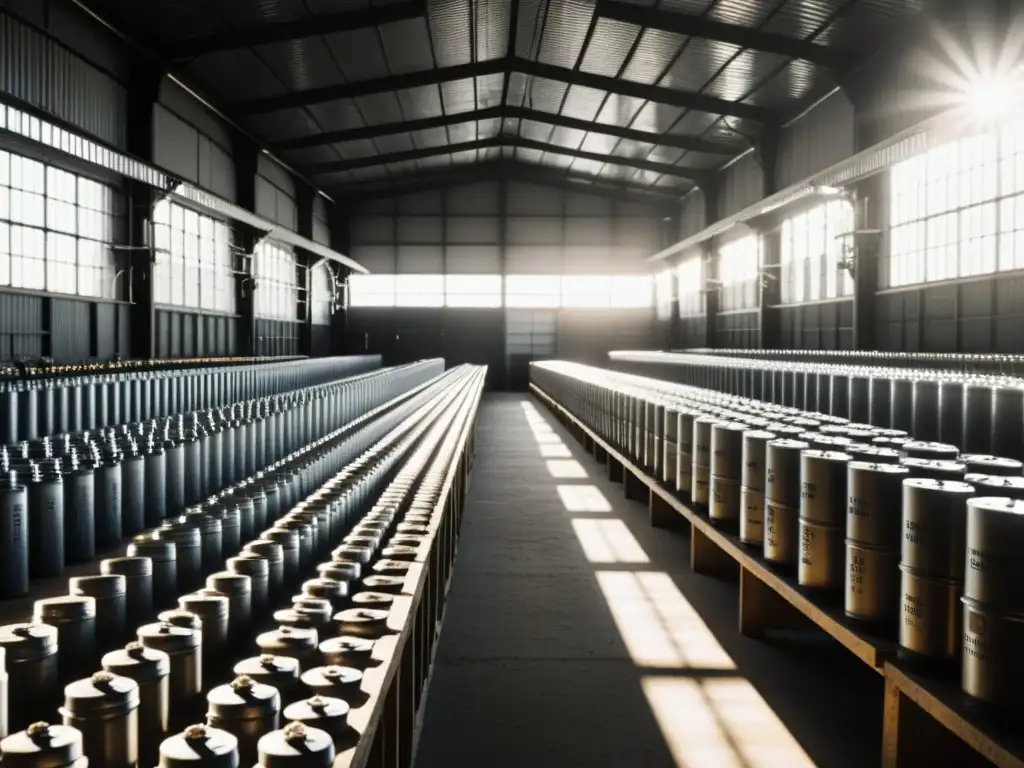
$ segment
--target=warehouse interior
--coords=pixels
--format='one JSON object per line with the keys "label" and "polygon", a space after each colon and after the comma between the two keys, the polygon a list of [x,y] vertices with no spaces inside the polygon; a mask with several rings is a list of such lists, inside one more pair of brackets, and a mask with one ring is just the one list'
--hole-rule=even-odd
{"label": "warehouse interior", "polygon": [[362,767],[642,765],[690,768],[1024,766],[1019,697],[1024,525],[1024,212],[1024,5],[1008,0],[0,0],[0,762],[30,766],[319,765]]}

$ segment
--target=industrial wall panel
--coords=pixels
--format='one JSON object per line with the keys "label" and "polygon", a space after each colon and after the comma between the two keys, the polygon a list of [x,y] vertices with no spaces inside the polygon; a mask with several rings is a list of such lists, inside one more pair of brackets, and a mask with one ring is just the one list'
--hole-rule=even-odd
{"label": "industrial wall panel", "polygon": [[749,152],[731,165],[719,175],[718,208],[718,215],[724,218],[764,198],[763,173],[754,152]]}
{"label": "industrial wall panel", "polygon": [[562,274],[564,270],[562,246],[558,245],[511,245],[507,247],[506,258],[506,273],[511,274]]}
{"label": "industrial wall panel", "polygon": [[195,129],[219,145],[222,149],[230,151],[232,144],[230,127],[189,93],[170,78],[166,76],[161,83],[158,99],[159,103]]}
{"label": "industrial wall panel", "polygon": [[111,359],[118,351],[117,343],[118,323],[118,305],[102,302],[98,302],[94,304],[96,317],[95,330],[95,356],[100,359]]}
{"label": "industrial wall panel", "polygon": [[653,314],[650,309],[632,310],[599,311],[593,310],[561,310],[557,315],[556,346],[555,354],[558,358],[578,360],[599,364],[607,364],[607,353],[614,349],[643,349],[655,346],[655,327]]}
{"label": "industrial wall panel", "polygon": [[574,192],[567,192],[564,197],[565,212],[566,216],[588,216],[607,217],[612,214],[612,201],[604,197]]}
{"label": "industrial wall panel", "polygon": [[564,266],[564,273],[570,275],[579,274],[604,275],[613,274],[617,271],[612,258],[612,248],[606,243],[602,245],[577,246],[567,245],[563,247]]}
{"label": "industrial wall panel", "polygon": [[399,244],[398,249],[397,272],[401,274],[444,274],[444,248],[439,245],[409,245]]}
{"label": "industrial wall panel", "polygon": [[[37,26],[44,27],[58,41],[121,82],[127,82],[132,61],[122,41],[110,30],[76,4],[58,0],[29,0],[14,4],[8,0],[7,6],[33,7],[42,11],[45,17]],[[18,9],[11,7],[12,14],[19,15]],[[36,23],[30,18],[26,18],[31,23]]]}
{"label": "industrial wall panel", "polygon": [[721,315],[716,321],[715,336],[716,334],[715,346],[727,348],[756,348],[760,346],[760,339],[758,326],[759,316],[758,310],[746,312],[737,312]]}
{"label": "industrial wall panel", "polygon": [[780,188],[797,182],[855,154],[854,129],[855,123],[853,106],[843,91],[839,89],[781,132],[776,163],[777,183]]}
{"label": "industrial wall panel", "polygon": [[396,221],[397,239],[398,243],[415,244],[440,244],[443,240],[443,218],[439,216],[421,215],[399,215]]}
{"label": "industrial wall panel", "polygon": [[852,301],[847,300],[780,308],[780,321],[782,346],[787,348],[824,349],[853,349],[853,308]]}
{"label": "industrial wall panel", "polygon": [[500,218],[496,216],[479,215],[471,216],[460,216],[447,216],[445,223],[445,234],[447,243],[462,244],[498,244],[500,236]]}
{"label": "industrial wall panel", "polygon": [[299,324],[294,322],[265,319],[258,318],[256,322],[256,355],[293,355],[298,353],[298,334]]}
{"label": "industrial wall panel", "polygon": [[118,344],[118,352],[122,358],[126,359],[131,357],[131,344],[130,333],[132,308],[128,305],[122,304],[118,305],[117,322],[118,332],[117,336]]}
{"label": "industrial wall panel", "polygon": [[311,347],[310,354],[313,356],[328,356],[332,354],[332,338],[330,326],[317,325],[313,325],[311,331]]}
{"label": "industrial wall panel", "polygon": [[395,226],[394,219],[390,216],[368,215],[354,216],[351,223],[351,240],[353,244],[390,243],[395,242]]}
{"label": "industrial wall panel", "polygon": [[126,137],[127,91],[111,74],[96,67],[54,39],[0,10],[0,91],[54,115],[115,146],[124,148]]}
{"label": "industrial wall panel", "polygon": [[450,214],[456,212],[467,215],[474,214],[488,214],[495,215],[499,213],[499,187],[498,182],[484,182],[476,184],[455,187],[447,191],[447,209]]}
{"label": "industrial wall panel", "polygon": [[513,182],[508,184],[507,196],[508,214],[512,216],[557,216],[562,214],[562,193],[557,189],[539,185]]}
{"label": "industrial wall panel", "polygon": [[534,216],[528,217],[510,216],[507,221],[507,232],[508,242],[513,245],[540,245],[561,244],[563,240],[563,225],[564,219],[558,216]]}
{"label": "industrial wall panel", "polygon": [[280,190],[284,192],[293,200],[296,196],[295,181],[291,174],[278,163],[265,154],[261,152],[258,157],[257,174],[267,180]]}
{"label": "industrial wall panel", "polygon": [[705,200],[703,191],[696,189],[684,197],[680,205],[679,238],[685,239],[703,230],[706,226],[705,211]]}
{"label": "industrial wall panel", "polygon": [[[297,213],[294,195],[294,185],[289,178],[288,189],[277,185],[278,179],[272,180],[262,175],[257,175],[256,181],[255,202],[256,214],[266,218],[292,230],[296,229]],[[269,167],[279,168],[275,163]]]}
{"label": "industrial wall panel", "polygon": [[565,221],[565,245],[600,245],[607,246],[611,241],[612,237],[611,228],[611,219],[607,217],[567,217]]}
{"label": "industrial wall panel", "polygon": [[501,252],[499,247],[495,245],[447,245],[446,250],[446,265],[448,274],[501,274]]}
{"label": "industrial wall panel", "polygon": [[0,293],[0,360],[9,361],[19,357],[38,358],[43,353],[43,300],[39,297],[13,293]]}
{"label": "industrial wall panel", "polygon": [[198,138],[198,184],[216,194],[230,201],[236,201],[236,180],[233,160],[230,154],[218,144],[201,133]]}
{"label": "industrial wall panel", "polygon": [[417,194],[405,195],[397,199],[397,209],[399,214],[408,214],[437,215],[442,213],[444,206],[444,190],[428,190]]}
{"label": "industrial wall panel", "polygon": [[323,245],[330,245],[330,231],[329,216],[327,202],[321,195],[317,194],[313,200],[313,217],[312,240]]}
{"label": "industrial wall panel", "polygon": [[91,357],[91,339],[90,302],[61,298],[52,298],[51,352],[55,360],[70,361],[85,361]]}
{"label": "industrial wall panel", "polygon": [[192,126],[164,107],[158,104],[154,106],[154,162],[172,173],[192,182],[199,183],[199,132]]}
{"label": "industrial wall panel", "polygon": [[394,245],[354,244],[351,248],[351,257],[372,273],[394,273],[397,266],[397,250]]}

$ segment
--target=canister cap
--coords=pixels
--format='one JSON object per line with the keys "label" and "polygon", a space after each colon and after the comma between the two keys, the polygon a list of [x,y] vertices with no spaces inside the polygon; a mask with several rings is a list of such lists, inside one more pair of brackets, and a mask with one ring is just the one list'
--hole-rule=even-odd
{"label": "canister cap", "polygon": [[1018,500],[1005,497],[985,496],[987,497],[975,497],[968,500],[967,505],[969,510],[973,509],[990,513],[994,513],[1018,516],[1024,516],[1024,502]]}
{"label": "canister cap", "polygon": [[977,472],[985,474],[1008,474],[1021,475],[1024,470],[1024,463],[1015,459],[990,455],[972,454],[965,454],[960,456],[960,461],[967,465],[968,472]]}
{"label": "canister cap", "polygon": [[187,766],[201,766],[205,768],[238,768],[239,762],[237,738],[226,731],[200,724],[187,727],[181,734],[169,737],[162,742],[159,749],[160,755],[159,768],[176,768]]}
{"label": "canister cap", "polygon": [[280,626],[286,626],[300,628],[316,628],[322,623],[316,614],[309,612],[303,612],[293,609],[281,609],[274,612],[272,616],[273,621]]}
{"label": "canister cap", "polygon": [[234,595],[245,594],[251,592],[251,578],[247,575],[229,571],[222,571],[211,575],[207,579],[207,587],[217,590],[228,595]]}
{"label": "canister cap", "polygon": [[274,630],[260,634],[256,640],[257,646],[265,653],[286,656],[290,656],[297,653],[304,654],[315,651],[318,645],[318,632],[312,628],[306,628],[283,626]]}
{"label": "canister cap", "polygon": [[818,460],[830,463],[845,464],[850,461],[852,457],[848,454],[837,451],[813,449],[803,451],[802,456],[809,459]]}
{"label": "canister cap", "polygon": [[160,612],[157,617],[160,621],[169,623],[176,626],[198,631],[202,629],[202,621],[200,616],[193,612],[183,609],[173,609]]}
{"label": "canister cap", "polygon": [[139,642],[149,648],[154,648],[172,655],[189,651],[199,646],[201,642],[201,635],[199,631],[182,626],[178,626],[167,622],[160,622],[142,626],[136,631]]}
{"label": "canister cap", "polygon": [[126,579],[124,575],[117,574],[115,575],[98,575],[69,578],[69,593],[76,596],[85,595],[101,599],[113,598],[126,594]]}
{"label": "canister cap", "polygon": [[69,595],[57,597],[40,599],[34,602],[33,619],[41,623],[56,624],[78,621],[95,618],[96,612],[96,602],[94,597],[82,595],[81,596]]}
{"label": "canister cap", "polygon": [[289,656],[282,656],[271,654],[262,654],[258,656],[250,657],[239,662],[233,667],[233,673],[237,676],[246,675],[261,681],[287,679],[297,681],[299,677],[299,664],[297,659]]}
{"label": "canister cap", "polygon": [[344,598],[348,593],[348,582],[325,577],[319,577],[321,578],[311,579],[303,583],[301,588],[303,593],[311,597],[329,600],[336,600]]}
{"label": "canister cap", "polygon": [[924,491],[964,496],[970,496],[976,493],[974,486],[958,480],[940,480],[929,478],[911,478],[903,480],[903,487]]}
{"label": "canister cap", "polygon": [[73,682],[65,687],[62,714],[69,717],[112,716],[126,714],[139,706],[139,684],[133,679],[104,670],[96,673],[90,677]]}
{"label": "canister cap", "polygon": [[127,556],[125,557],[108,558],[101,561],[100,566],[101,575],[114,575],[119,574],[128,577],[140,577],[152,575],[152,561],[150,557],[136,556]]}
{"label": "canister cap", "polygon": [[243,574],[252,579],[266,579],[269,575],[269,562],[267,558],[257,552],[243,551],[239,555],[227,559],[225,564],[230,571],[237,574]]}
{"label": "canister cap", "polygon": [[849,462],[848,467],[851,470],[884,474],[903,475],[909,475],[910,469],[902,464],[873,462],[865,460],[856,460]]}
{"label": "canister cap", "polygon": [[177,547],[196,548],[201,546],[201,533],[199,529],[188,525],[174,525],[169,527],[165,526],[158,529],[153,535],[160,539],[171,542]]}
{"label": "canister cap", "polygon": [[1001,476],[983,475],[972,481],[976,486],[978,492],[998,496],[1001,489],[1011,495],[1018,496],[1024,488],[1024,477],[1012,476]]}
{"label": "canister cap", "polygon": [[49,624],[39,623],[17,623],[0,626],[0,645],[6,649],[9,664],[21,662],[47,656],[57,651],[57,629]]}
{"label": "canister cap", "polygon": [[371,591],[390,593],[400,592],[404,586],[405,579],[399,576],[377,575],[371,575],[362,580],[362,585]]}
{"label": "canister cap", "polygon": [[208,715],[226,720],[247,720],[265,718],[268,714],[280,712],[281,700],[279,692],[275,687],[259,681],[248,675],[239,675],[230,683],[213,688],[207,696],[208,706]]}
{"label": "canister cap", "polygon": [[383,559],[378,561],[373,565],[372,569],[375,573],[394,574],[406,573],[414,564],[410,561],[405,561],[389,559]]}
{"label": "canister cap", "polygon": [[394,596],[388,593],[369,591],[362,591],[352,596],[352,604],[359,606],[365,606],[382,608],[391,605],[394,601]]}
{"label": "canister cap", "polygon": [[316,727],[320,725],[319,721],[333,721],[331,731],[337,730],[337,726],[346,721],[350,706],[347,702],[339,698],[321,694],[317,694],[310,698],[292,703],[285,708],[283,715],[285,720],[303,723],[310,726]]}
{"label": "canister cap", "polygon": [[267,734],[260,738],[258,745],[259,763],[262,768],[294,768],[300,759],[303,768],[330,768],[335,758],[335,752],[332,737],[325,731],[294,722],[281,729]]}
{"label": "canister cap", "polygon": [[337,613],[334,617],[334,621],[340,625],[343,629],[357,634],[361,634],[360,630],[365,631],[382,626],[388,617],[388,611],[365,607],[347,609]]}
{"label": "canister cap", "polygon": [[76,727],[38,722],[30,725],[23,731],[11,735],[0,742],[0,751],[3,755],[3,768],[63,768],[72,764],[83,756],[83,740],[81,732]]}
{"label": "canister cap", "polygon": [[127,644],[125,648],[109,652],[102,657],[101,664],[103,669],[142,683],[161,679],[169,674],[170,668],[169,656],[165,652],[152,648],[148,648],[137,642],[132,642]]}
{"label": "canister cap", "polygon": [[780,438],[772,440],[768,443],[769,448],[773,448],[778,450],[795,451],[809,450],[810,446],[807,442],[786,438]]}
{"label": "canister cap", "polygon": [[127,550],[127,555],[131,557],[140,556],[148,557],[152,561],[174,561],[176,557],[175,547],[172,542],[153,538],[149,536],[138,536],[133,539]]}
{"label": "canister cap", "polygon": [[260,535],[260,539],[271,542],[275,542],[285,549],[299,549],[299,531],[286,528],[275,527],[265,531]]}
{"label": "canister cap", "polygon": [[767,442],[768,441],[776,438],[776,433],[763,429],[747,429],[744,433],[744,439]]}
{"label": "canister cap", "polygon": [[243,548],[243,554],[248,553],[252,553],[264,558],[269,562],[278,562],[283,560],[283,549],[281,544],[275,541],[264,539],[258,539],[248,543]]}
{"label": "canister cap", "polygon": [[332,690],[340,692],[353,692],[359,690],[364,675],[361,670],[351,667],[339,665],[329,665],[313,668],[302,674],[301,681],[312,690],[318,691],[325,690]]}

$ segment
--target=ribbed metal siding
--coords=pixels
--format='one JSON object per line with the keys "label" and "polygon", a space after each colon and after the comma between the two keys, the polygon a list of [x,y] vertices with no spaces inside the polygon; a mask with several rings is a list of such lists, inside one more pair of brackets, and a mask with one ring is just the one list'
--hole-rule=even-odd
{"label": "ribbed metal siding", "polygon": [[90,302],[61,298],[52,298],[51,353],[55,360],[66,362],[84,361],[90,358]]}
{"label": "ribbed metal siding", "polygon": [[42,354],[42,298],[16,294],[0,294],[0,360],[11,360],[20,356],[37,357]]}
{"label": "ribbed metal siding", "polygon": [[22,100],[76,126],[117,147],[124,148],[126,141],[127,109],[127,91],[120,83],[48,37],[0,11],[0,91]]}
{"label": "ribbed metal siding", "polygon": [[855,124],[853,107],[844,92],[837,91],[805,115],[782,131],[777,160],[778,183],[780,187],[796,183],[812,174],[825,169],[855,154],[854,129]]}
{"label": "ribbed metal siding", "polygon": [[687,195],[681,203],[680,222],[680,238],[690,237],[705,228],[705,199],[702,190],[696,190]]}
{"label": "ribbed metal siding", "polygon": [[719,201],[719,216],[724,217],[739,211],[764,198],[763,173],[754,153],[750,152],[726,169],[720,176]]}

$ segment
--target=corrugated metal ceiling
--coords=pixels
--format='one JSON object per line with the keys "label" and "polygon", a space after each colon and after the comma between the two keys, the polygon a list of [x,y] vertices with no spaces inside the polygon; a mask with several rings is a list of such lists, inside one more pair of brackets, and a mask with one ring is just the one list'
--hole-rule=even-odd
{"label": "corrugated metal ceiling", "polygon": [[[789,118],[837,83],[836,53],[852,66],[924,5],[924,0],[146,0],[86,0],[93,9],[179,66],[219,107],[332,192],[354,192],[369,179],[400,182],[418,173],[501,159],[550,167],[569,178],[581,177],[658,191],[683,189],[748,148],[765,121]],[[473,142],[490,142],[494,146],[448,149]],[[409,133],[396,128],[408,121],[418,121]],[[518,139],[542,146],[515,146]]]}

